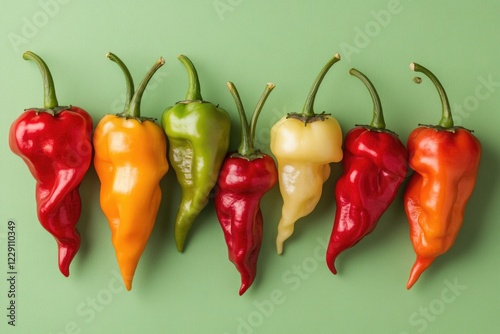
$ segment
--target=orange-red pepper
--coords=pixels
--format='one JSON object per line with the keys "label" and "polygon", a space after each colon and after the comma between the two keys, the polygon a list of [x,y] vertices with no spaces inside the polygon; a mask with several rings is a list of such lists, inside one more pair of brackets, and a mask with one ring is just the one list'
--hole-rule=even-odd
{"label": "orange-red pepper", "polygon": [[404,204],[410,227],[410,237],[417,257],[412,269],[407,285],[409,290],[424,271],[432,264],[436,257],[445,253],[452,246],[463,223],[465,206],[473,191],[478,171],[481,153],[481,145],[478,139],[467,129],[454,125],[448,99],[442,86],[436,77],[426,68],[413,62],[410,67],[413,71],[421,72],[430,78],[436,87],[441,98],[442,108],[442,117],[438,126],[422,125],[413,131],[408,138],[409,164],[414,171],[404,194]]}

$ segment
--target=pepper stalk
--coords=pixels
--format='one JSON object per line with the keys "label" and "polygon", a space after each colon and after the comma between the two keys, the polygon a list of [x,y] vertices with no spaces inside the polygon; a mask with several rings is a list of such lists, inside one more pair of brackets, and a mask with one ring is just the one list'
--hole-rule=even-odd
{"label": "pepper stalk", "polygon": [[186,95],[185,101],[181,101],[181,103],[186,103],[196,101],[203,101],[199,79],[196,68],[189,58],[182,54],[177,57],[186,68],[188,75],[188,83],[189,81],[188,89]]}
{"label": "pepper stalk", "polygon": [[[424,74],[432,81],[436,88],[438,92],[441,101],[442,109],[442,115],[441,119],[438,124],[437,128],[444,129],[454,129],[454,123],[448,98],[446,93],[442,85],[436,76],[429,70],[425,67],[417,63],[410,63],[410,69],[413,71],[420,72]],[[415,78],[414,81],[419,84],[422,80],[419,78]],[[435,126],[429,126],[432,127],[437,127]]]}
{"label": "pepper stalk", "polygon": [[336,53],[333,58],[328,61],[324,66],[316,78],[306,99],[306,101],[302,110],[302,113],[291,113],[287,114],[287,118],[294,118],[299,120],[303,122],[305,127],[309,123],[311,123],[319,120],[323,121],[328,114],[322,113],[317,115],[314,111],[314,103],[317,92],[325,76],[331,67],[337,62],[341,59],[340,54]]}
{"label": "pepper stalk", "polygon": [[232,82],[228,82],[227,85],[230,92],[236,104],[240,119],[242,131],[241,142],[237,153],[232,154],[231,157],[236,157],[236,156],[250,160],[262,157],[262,153],[254,147],[255,137],[255,129],[258,117],[270,93],[276,86],[272,83],[267,83],[264,91],[252,115],[250,126],[248,123],[245,111],[238,92],[235,86]]}
{"label": "pepper stalk", "polygon": [[362,81],[368,90],[372,99],[373,103],[373,113],[372,120],[368,128],[376,130],[385,130],[386,126],[384,118],[382,106],[378,93],[375,88],[371,81],[361,72],[354,68],[351,68],[349,73],[357,78]]}
{"label": "pepper stalk", "polygon": [[58,101],[56,95],[55,87],[51,73],[48,67],[44,61],[36,54],[30,51],[26,51],[23,55],[23,60],[31,60],[35,62],[38,66],[42,77],[44,90],[44,108],[29,108],[39,112],[47,112],[53,116],[57,114],[61,111],[70,108],[67,106],[59,106]]}
{"label": "pepper stalk", "polygon": [[123,113],[125,113],[128,108],[129,105],[135,90],[134,85],[133,79],[127,67],[124,63],[119,57],[114,54],[110,52],[106,53],[106,57],[119,65],[125,77],[126,85],[126,95],[124,108]]}
{"label": "pepper stalk", "polygon": [[154,74],[160,67],[164,65],[165,61],[163,57],[160,57],[147,73],[137,88],[134,93],[134,87],[133,80],[129,71],[125,64],[121,60],[121,59],[112,53],[109,52],[106,57],[119,65],[124,74],[126,82],[126,100],[123,113],[117,114],[117,116],[128,118],[134,118],[141,122],[146,120],[155,121],[155,118],[141,117],[140,108],[142,97],[145,90],[150,80]]}

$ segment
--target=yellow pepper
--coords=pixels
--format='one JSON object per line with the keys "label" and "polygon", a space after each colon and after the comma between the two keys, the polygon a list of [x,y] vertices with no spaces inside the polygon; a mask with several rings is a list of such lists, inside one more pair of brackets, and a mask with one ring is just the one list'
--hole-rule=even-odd
{"label": "yellow pepper", "polygon": [[271,130],[270,149],[278,161],[279,181],[280,191],[283,199],[282,216],[278,226],[278,232],[276,241],[277,253],[282,254],[284,241],[292,235],[295,222],[313,211],[320,199],[323,185],[330,175],[330,163],[339,161],[343,158],[342,145],[342,134],[340,126],[336,119],[324,113],[316,115],[313,110],[314,99],[320,84],[326,74],[333,64],[340,60],[340,55],[336,54],[323,68],[316,79],[306,100],[302,113],[291,113],[286,115],[275,124]]}
{"label": "yellow pepper", "polygon": [[140,104],[143,92],[153,74],[164,62],[163,57],[152,67],[134,94],[133,82],[127,69],[118,57],[109,53],[107,57],[116,62],[122,68],[127,80],[128,95],[124,113],[104,116],[96,127],[93,140],[95,151],[94,165],[101,183],[100,198],[100,205],[109,223],[112,235],[112,242],[115,249],[117,260],[126,289],[130,290],[137,265],[154,226],[162,195],[159,183],[169,168],[166,156],[167,148],[166,137],[161,127],[150,118],[140,117]]}

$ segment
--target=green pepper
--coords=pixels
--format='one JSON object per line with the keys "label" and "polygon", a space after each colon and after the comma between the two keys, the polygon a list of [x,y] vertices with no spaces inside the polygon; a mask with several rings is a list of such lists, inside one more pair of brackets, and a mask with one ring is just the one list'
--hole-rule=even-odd
{"label": "green pepper", "polygon": [[175,239],[178,251],[182,253],[187,235],[198,215],[207,204],[210,193],[217,181],[219,171],[229,147],[230,123],[229,114],[223,109],[209,102],[203,100],[197,72],[192,62],[184,54],[177,57],[187,69],[189,84],[185,100],[177,102],[174,106],[167,108],[162,115],[162,126],[169,140],[169,158],[181,188],[181,200],[175,222]]}

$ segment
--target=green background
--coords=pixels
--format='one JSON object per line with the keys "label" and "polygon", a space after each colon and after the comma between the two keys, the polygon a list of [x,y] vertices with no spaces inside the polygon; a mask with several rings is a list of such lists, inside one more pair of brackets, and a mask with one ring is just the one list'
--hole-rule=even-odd
{"label": "green background", "polygon": [[[498,187],[498,132],[500,92],[499,45],[498,40],[500,3],[496,1],[413,1],[409,0],[349,1],[256,1],[234,0],[183,1],[123,1],[41,0],[4,3],[1,14],[0,147],[0,333],[312,333],[496,333],[498,329],[499,287],[500,191]],[[184,98],[187,82],[184,68],[175,57],[180,53],[188,55],[198,68],[204,98],[227,109],[232,117],[231,149],[238,147],[239,125],[234,103],[224,84],[230,79],[236,84],[249,113],[268,81],[277,84],[261,114],[257,132],[257,145],[269,153],[269,129],[286,112],[300,111],[313,80],[322,66],[338,51],[343,59],[332,68],[316,96],[316,112],[326,111],[338,119],[345,134],[355,123],[369,123],[373,103],[363,85],[347,73],[354,66],[366,74],[377,87],[384,109],[388,128],[398,133],[404,142],[417,123],[434,123],[440,119],[440,101],[429,79],[415,86],[408,64],[414,60],[433,70],[446,88],[458,124],[473,129],[483,145],[483,155],[476,187],[466,209],[464,225],[451,251],[437,259],[409,292],[404,288],[414,257],[402,202],[402,190],[373,233],[338,259],[338,276],[331,275],[324,262],[324,248],[331,231],[335,211],[333,188],[341,170],[340,164],[332,164],[334,172],[324,186],[322,199],[313,213],[297,222],[295,234],[286,242],[284,255],[277,256],[273,245],[282,202],[277,186],[265,196],[262,204],[265,228],[256,281],[243,297],[238,296],[240,276],[227,258],[227,248],[211,202],[192,229],[184,254],[177,253],[173,237],[173,222],[180,193],[172,169],[162,181],[163,200],[152,236],[138,266],[132,292],[126,292],[120,280],[108,225],[98,205],[99,182],[92,167],[81,185],[84,210],[78,225],[83,244],[71,267],[71,277],[65,278],[58,272],[56,243],[37,221],[34,198],[34,181],[21,159],[10,152],[7,142],[8,127],[26,107],[42,106],[42,84],[36,66],[21,59],[23,50],[36,51],[48,64],[53,74],[60,104],[74,104],[89,111],[96,125],[103,114],[120,112],[126,87],[118,67],[104,57],[110,50],[126,61],[137,83],[160,55],[167,59],[144,95],[141,113],[158,118],[166,107]],[[17,327],[7,326],[7,220],[15,220],[17,228]]]}

